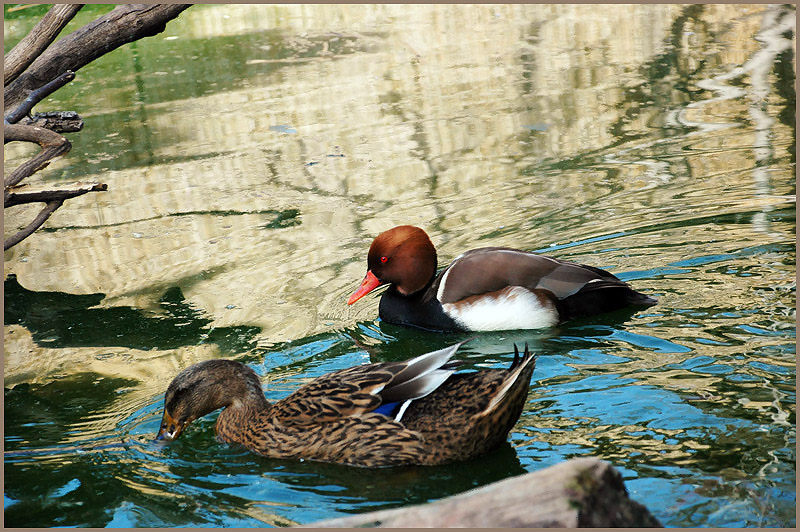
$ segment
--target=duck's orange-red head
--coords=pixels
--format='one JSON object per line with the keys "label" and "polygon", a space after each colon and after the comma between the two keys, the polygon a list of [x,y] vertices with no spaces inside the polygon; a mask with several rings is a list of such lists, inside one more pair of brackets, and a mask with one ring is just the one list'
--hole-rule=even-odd
{"label": "duck's orange-red head", "polygon": [[351,305],[382,284],[393,284],[402,295],[410,295],[424,288],[436,272],[437,260],[436,251],[427,234],[418,227],[404,225],[395,227],[378,235],[370,247],[368,255],[368,271],[360,286],[350,297],[347,303]]}

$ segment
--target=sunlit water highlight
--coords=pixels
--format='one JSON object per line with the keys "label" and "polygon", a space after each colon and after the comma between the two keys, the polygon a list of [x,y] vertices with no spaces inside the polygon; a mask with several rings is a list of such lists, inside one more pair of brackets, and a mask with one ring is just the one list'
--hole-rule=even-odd
{"label": "sunlit water highlight", "polygon": [[[667,526],[795,526],[796,377],[794,60],[784,31],[793,10],[760,5],[560,6],[239,6],[194,6],[169,25],[165,33],[120,50],[87,68],[46,107],[78,110],[88,121],[69,155],[36,177],[41,180],[78,179],[108,182],[108,193],[71,200],[36,234],[5,254],[5,474],[4,513],[7,526],[285,526],[377,509],[422,503],[585,455],[607,460],[622,472],[630,494]],[[351,365],[408,358],[467,337],[400,328],[377,320],[377,298],[369,296],[350,308],[343,303],[364,275],[366,251],[375,234],[401,222],[423,226],[437,245],[441,265],[469,248],[501,244],[604,267],[660,301],[657,306],[572,322],[550,330],[479,334],[460,350],[469,367],[506,367],[513,358],[513,345],[527,342],[539,357],[525,410],[505,446],[469,464],[369,471],[328,464],[268,460],[213,440],[214,415],[197,422],[176,443],[154,443],[166,385],[182,368],[201,360],[226,356],[248,363],[264,379],[266,398],[277,401],[316,376]],[[35,16],[5,17],[5,33],[13,42],[37,21]],[[19,164],[25,151],[8,145],[6,166]],[[5,229],[26,221],[21,213],[8,212]]]}

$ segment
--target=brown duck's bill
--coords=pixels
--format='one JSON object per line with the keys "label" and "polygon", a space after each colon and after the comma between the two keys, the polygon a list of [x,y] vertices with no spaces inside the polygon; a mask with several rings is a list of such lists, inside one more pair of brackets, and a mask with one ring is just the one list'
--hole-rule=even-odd
{"label": "brown duck's bill", "polygon": [[384,284],[370,271],[368,271],[360,286],[350,297],[347,302],[348,305],[351,305],[382,284]]}
{"label": "brown duck's bill", "polygon": [[154,441],[158,441],[169,442],[175,440],[181,433],[185,425],[183,425],[173,418],[166,412],[164,412],[161,423],[160,429]]}

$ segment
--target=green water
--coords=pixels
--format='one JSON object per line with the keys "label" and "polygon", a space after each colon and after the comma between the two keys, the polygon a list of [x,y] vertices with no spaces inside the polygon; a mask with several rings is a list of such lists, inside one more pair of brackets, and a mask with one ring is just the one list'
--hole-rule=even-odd
{"label": "green water", "polygon": [[[795,76],[792,8],[734,5],[478,6],[192,6],[158,35],[121,48],[92,64],[36,110],[76,110],[86,121],[85,131],[69,135],[74,149],[28,182],[101,181],[109,191],[70,200],[40,230],[4,255],[4,516],[7,527],[286,526],[379,509],[422,503],[586,455],[607,460],[622,472],[629,494],[670,527],[796,526]],[[213,440],[214,414],[197,422],[168,447],[153,443],[167,384],[182,368],[201,360],[226,356],[247,363],[262,376],[268,400],[281,399],[315,376],[368,361],[402,360],[467,337],[395,327],[377,320],[377,296],[345,305],[365,273],[367,249],[374,235],[401,222],[423,226],[436,244],[441,266],[469,248],[491,245],[512,246],[603,267],[660,301],[658,305],[570,322],[551,330],[480,333],[459,351],[470,367],[504,367],[513,360],[513,344],[527,342],[539,356],[526,406],[506,445],[467,464],[368,471],[338,465],[265,459]],[[39,19],[41,7],[10,12],[5,10],[6,51]],[[20,164],[31,150],[11,144],[4,150],[7,169]],[[5,211],[5,233],[28,222],[25,211]],[[66,29],[71,31],[109,9],[90,7]]]}

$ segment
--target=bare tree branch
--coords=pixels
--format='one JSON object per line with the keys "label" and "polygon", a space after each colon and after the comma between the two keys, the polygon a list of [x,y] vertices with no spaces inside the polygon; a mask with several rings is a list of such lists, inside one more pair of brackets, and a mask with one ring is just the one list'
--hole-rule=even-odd
{"label": "bare tree branch", "polygon": [[4,206],[5,208],[17,205],[36,202],[42,202],[63,201],[94,191],[104,191],[108,188],[107,184],[99,183],[76,183],[59,185],[59,189],[39,190],[30,190],[24,187],[16,189],[12,187],[6,188],[4,194]]}
{"label": "bare tree branch", "polygon": [[83,6],[83,4],[55,4],[36,25],[4,58],[4,87],[12,82],[49,46],[67,24]]}
{"label": "bare tree branch", "polygon": [[46,205],[29,225],[4,241],[4,250],[8,249],[21,241],[25,238],[29,236],[45,222],[56,209],[60,207],[64,200],[54,200],[46,204]]}
{"label": "bare tree branch", "polygon": [[112,11],[61,39],[52,46],[47,47],[81,6],[55,6],[34,29],[6,58],[4,99],[5,109],[12,109],[4,120],[4,142],[19,141],[38,143],[42,148],[41,152],[18,167],[4,181],[4,207],[34,202],[44,202],[45,206],[31,223],[4,242],[4,250],[18,243],[38,229],[65,200],[93,191],[107,191],[107,185],[98,183],[81,183],[62,185],[55,189],[33,191],[29,188],[16,187],[22,180],[48,165],[52,159],[69,151],[72,143],[55,131],[77,131],[83,127],[83,120],[74,112],[38,114],[19,123],[42,100],[74,78],[75,71],[103,55],[127,43],[162,32],[168,22],[177,16],[191,4],[130,4],[117,6]]}
{"label": "bare tree branch", "polygon": [[76,71],[101,56],[125,44],[141,38],[158,34],[165,29],[166,23],[176,17],[191,4],[125,4],[118,6],[112,11],[61,39],[43,53],[15,80],[4,88],[4,100],[6,108],[16,107],[32,91],[44,85],[62,73],[68,70]]}
{"label": "bare tree branch", "polygon": [[34,126],[28,126],[16,124],[4,124],[4,143],[15,141],[35,142],[41,146],[42,150],[38,155],[22,164],[4,180],[4,187],[14,186],[22,180],[48,165],[51,159],[68,152],[71,148],[71,143],[63,136],[52,131]]}
{"label": "bare tree branch", "polygon": [[13,124],[17,122],[24,116],[30,112],[33,107],[45,98],[75,78],[74,72],[67,70],[48,83],[30,92],[30,93],[20,105],[5,116],[5,122]]}

